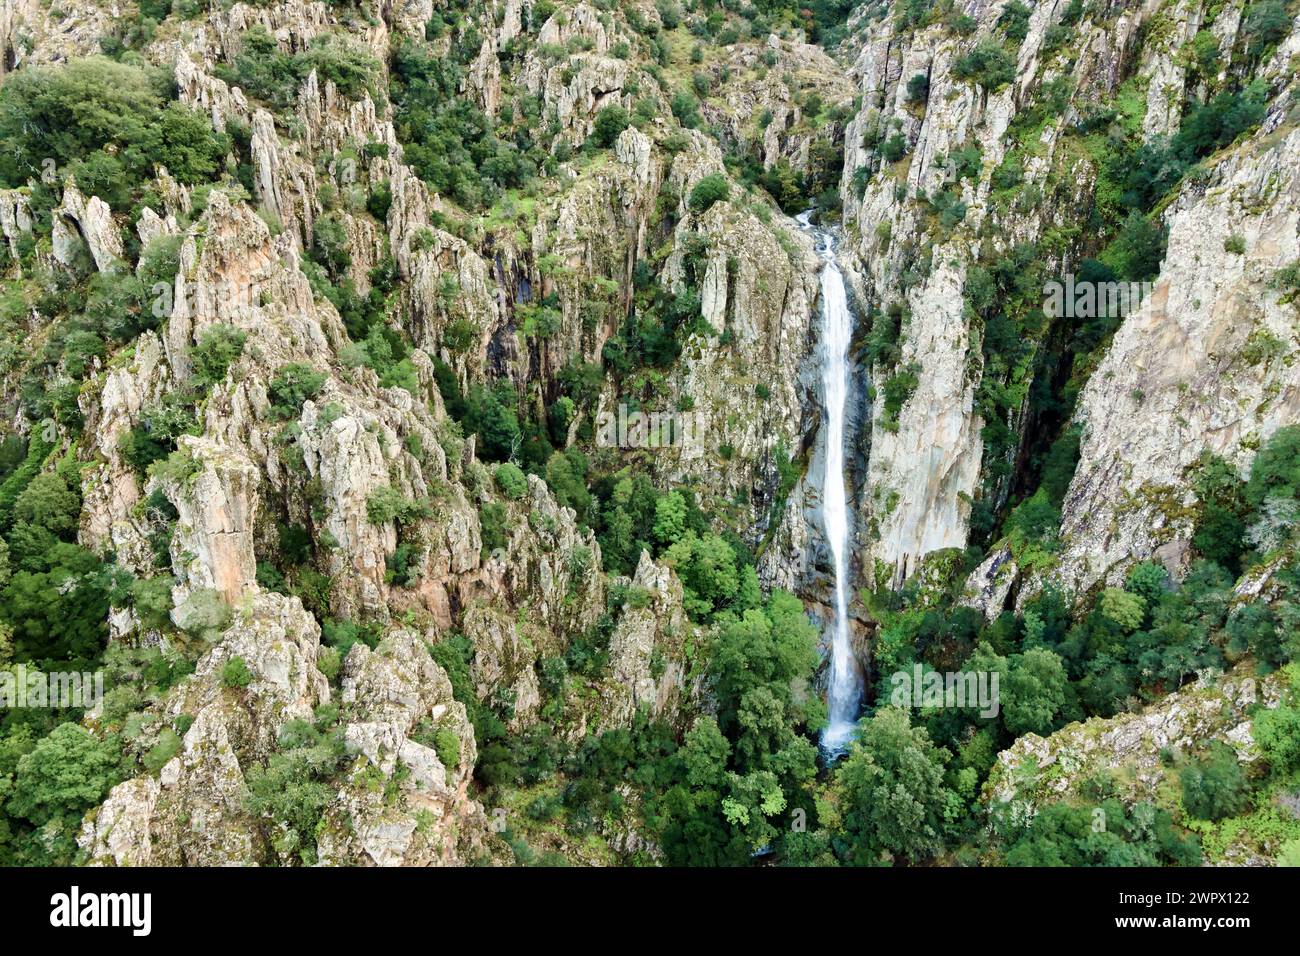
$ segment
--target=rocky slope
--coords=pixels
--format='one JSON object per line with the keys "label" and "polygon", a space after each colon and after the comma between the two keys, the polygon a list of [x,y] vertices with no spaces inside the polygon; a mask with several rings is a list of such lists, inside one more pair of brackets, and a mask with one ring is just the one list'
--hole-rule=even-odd
{"label": "rocky slope", "polygon": [[[1092,142],[1070,131],[1100,103],[1121,103],[1116,122],[1131,124],[1145,142],[1177,132],[1181,112],[1171,106],[1207,82],[1186,67],[1190,40],[1207,22],[1223,61],[1244,43],[1240,9],[1207,13],[1200,4],[1112,5],[1083,15],[1065,3],[1030,7],[1011,72],[988,87],[971,76],[966,54],[1008,36],[1005,4],[971,4],[971,23],[959,33],[947,22],[913,29],[896,19],[860,21],[861,46],[853,67],[863,104],[847,132],[843,200],[862,264],[864,310],[895,315],[898,349],[870,369],[878,397],[901,369],[915,376],[896,414],[878,400],[872,410],[869,463],[860,502],[863,581],[898,584],[922,567],[927,556],[969,543],[972,501],[1000,507],[1024,458],[1027,401],[1018,399],[1002,413],[1014,440],[997,443],[999,459],[989,460],[989,407],[980,394],[982,385],[1025,397],[1040,374],[1033,351],[1050,341],[1040,330],[1012,367],[990,362],[983,318],[970,305],[969,272],[1034,241],[1045,262],[1044,280],[1060,280],[1098,249],[1077,225],[1089,218],[1104,169]],[[1277,270],[1296,259],[1293,172],[1290,35],[1256,71],[1268,90],[1267,120],[1244,142],[1206,158],[1203,172],[1158,212],[1170,235],[1153,293],[1126,320],[1087,385],[1074,416],[1085,432],[1080,464],[1064,508],[1059,583],[1079,590],[1186,537],[1157,506],[1130,500],[1159,497],[1203,450],[1226,455],[1243,468],[1257,443],[1296,418],[1287,356],[1295,344],[1290,312],[1271,283]],[[1246,342],[1278,342],[1263,361]],[[1243,252],[1226,250],[1233,235],[1245,240]],[[898,137],[897,153],[883,154],[890,137]]]}
{"label": "rocky slope", "polygon": [[[974,2],[920,16],[859,6],[831,53],[788,24],[758,29],[757,10],[682,11],[672,4],[505,0],[354,5],[305,0],[160,10],[69,0],[58,14],[24,1],[0,8],[0,83],[106,52],[194,110],[223,146],[206,182],[155,161],[127,204],[85,169],[35,168],[25,185],[0,190],[6,348],[0,406],[43,472],[80,486],[75,541],[136,582],[107,604],[111,648],[183,657],[191,671],[131,710],[129,772],[81,822],[79,851],[97,865],[506,863],[519,848],[496,822],[475,772],[536,730],[573,746],[656,718],[681,739],[719,709],[699,654],[717,636],[707,591],[718,582],[682,557],[710,528],[754,560],[725,596],[752,615],[758,586],[795,590],[815,612],[828,590],[819,512],[818,256],[792,213],[816,200],[836,232],[858,322],[850,484],[855,505],[854,592],[920,590],[935,601],[974,565],[963,600],[990,621],[1054,586],[1076,603],[1153,557],[1181,579],[1201,512],[1191,470],[1212,453],[1245,477],[1261,444],[1300,417],[1291,265],[1300,259],[1300,139],[1293,102],[1294,28],[1259,55],[1243,4]],[[1131,204],[1112,160],[1168,145],[1229,84],[1258,95],[1262,119],[1206,149],[1137,215],[1166,231],[1143,303],[1081,347],[1082,323],[1044,315],[1044,282],[1115,258]],[[1161,787],[1149,753],[1156,738],[1245,740],[1237,683],[1176,694],[1144,712],[1015,742],[985,790],[997,802],[1025,796],[1009,782],[1030,760],[1085,768],[1098,752],[1137,759],[1142,786]],[[65,355],[50,366],[52,438],[42,438],[26,374],[37,356],[73,337],[44,318],[53,276],[67,276],[79,303],[118,281],[148,286],[154,318],[120,347],[98,343],[76,373]],[[1028,547],[1007,517],[1042,481],[1045,455],[1075,425],[1079,459],[1043,539]],[[696,439],[666,447],[596,436],[628,410],[691,416]],[[548,832],[542,843],[586,860],[632,859],[639,839],[626,810],[594,824],[599,850]],[[267,780],[292,763],[312,782],[314,845],[307,847]],[[635,476],[680,496],[649,511],[647,539],[622,541],[609,529],[636,497]],[[112,706],[84,721],[103,740],[122,730]],[[872,655],[868,602],[855,600],[860,656]],[[587,466],[607,485],[599,502],[585,484]],[[618,574],[604,541],[629,547]]]}
{"label": "rocky slope", "polygon": [[[798,373],[812,342],[817,265],[806,236],[759,195],[698,212],[687,202],[701,178],[727,172],[717,142],[699,132],[674,133],[664,118],[624,130],[599,162],[560,162],[555,176],[487,231],[429,188],[403,159],[387,72],[390,45],[425,40],[430,4],[380,9],[363,27],[353,11],[297,0],[168,18],[139,43],[139,56],[171,73],[180,99],[246,144],[251,190],[219,186],[200,195],[158,168],[154,198],[131,228],[103,200],[56,176],[52,237],[36,253],[66,267],[85,249],[100,273],[129,270],[124,244],[178,243],[178,271],[162,295],[167,321],[92,377],[77,400],[86,419],[80,541],[141,577],[154,573],[158,501],[170,508],[171,625],[202,627],[215,603],[235,611],[193,673],[156,705],[157,728],[190,718],[179,753],[157,773],[123,782],[87,821],[80,843],[94,863],[289,862],[295,852],[243,808],[247,772],[276,753],[284,726],[333,703],[352,764],[324,814],[317,851],[323,863],[463,863],[500,853],[470,788],[475,737],[444,673],[424,649],[454,630],[471,640],[470,678],[481,700],[511,699],[514,729],[536,719],[539,661],[563,652],[605,612],[607,584],[595,539],[535,476],[519,502],[504,498],[444,407],[433,363],[449,368],[463,389],[501,379],[539,403],[552,397],[565,364],[596,361],[633,294],[633,268],[648,262],[669,287],[698,282],[701,316],[730,347],[701,342],[682,355],[660,392],[692,396],[703,440],[655,458],[658,479],[696,485],[703,502],[772,494],[775,455],[799,447],[808,399]],[[627,18],[658,20],[653,6],[623,11],[509,2],[470,6],[457,30],[432,43],[435,53],[472,34],[482,39],[460,89],[491,119],[531,98],[554,123],[553,150],[582,145],[603,108],[632,108],[635,93],[668,114],[668,94],[640,64],[644,42]],[[574,732],[629,724],[639,707],[680,721],[693,694],[682,645],[691,632],[674,572],[643,555],[629,586],[651,597],[617,617],[610,640],[610,677],[592,697],[572,699]],[[737,136],[759,110],[772,112],[762,158],[807,169],[814,145],[836,134],[806,123],[793,97],[807,87],[829,102],[848,99],[848,85],[820,48],[774,37],[738,47],[717,68],[744,98],[721,92],[717,122]],[[305,263],[327,222],[340,225],[347,278],[364,298],[387,256],[397,277],[386,305],[412,343],[413,386],[390,387],[353,358],[341,313],[310,280]],[[376,57],[380,71],[360,97],[314,69],[305,74],[288,111],[265,102],[226,77],[258,30],[289,56],[340,36]],[[284,525],[307,528],[324,588],[317,614],[376,622],[378,646],[353,645],[334,690],[316,666],[321,629],[299,601],[269,591],[259,572],[277,558]],[[112,20],[96,3],[71,3],[57,24],[39,8],[6,4],[1,40],[6,71],[96,54]],[[125,440],[153,411],[198,385],[198,428],[180,438],[166,471],[146,478],[124,457]],[[212,332],[238,333],[243,349],[220,382],[198,384],[193,351]],[[0,197],[0,224],[18,267],[18,243],[33,232],[27,189]],[[173,644],[169,626],[147,626],[128,608],[113,616],[115,642]],[[282,406],[276,378],[286,368],[308,368],[321,382],[297,408]],[[413,735],[449,727],[461,744],[453,767]],[[489,554],[479,516],[486,505],[505,507],[505,542]],[[330,197],[383,187],[392,197],[385,216]],[[544,339],[521,334],[529,305],[545,298],[555,323]],[[223,681],[224,666],[238,657],[252,681],[236,688]],[[374,502],[384,497],[420,507],[379,519]],[[586,415],[616,410],[621,395],[608,385]],[[450,325],[472,330],[466,346],[449,347]],[[706,260],[687,263],[684,248],[699,236]],[[407,570],[398,585],[391,570],[399,545]],[[756,415],[755,385],[768,393]],[[767,81],[745,82],[757,66]]]}

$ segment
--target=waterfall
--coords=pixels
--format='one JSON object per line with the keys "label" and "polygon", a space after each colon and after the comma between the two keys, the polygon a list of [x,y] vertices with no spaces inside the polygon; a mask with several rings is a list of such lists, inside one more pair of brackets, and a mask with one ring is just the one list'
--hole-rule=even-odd
{"label": "waterfall", "polygon": [[830,654],[831,660],[828,694],[829,721],[821,737],[822,749],[832,756],[843,752],[854,734],[862,690],[859,672],[852,653],[847,612],[849,580],[848,552],[850,540],[849,516],[845,474],[846,417],[850,377],[849,348],[853,328],[842,274],[837,263],[833,236],[809,223],[810,211],[799,215],[798,222],[815,236],[817,251],[824,263],[821,271],[822,357],[823,398],[825,405],[825,474],[821,505],[826,538],[833,559],[834,581],[834,616],[831,626]]}

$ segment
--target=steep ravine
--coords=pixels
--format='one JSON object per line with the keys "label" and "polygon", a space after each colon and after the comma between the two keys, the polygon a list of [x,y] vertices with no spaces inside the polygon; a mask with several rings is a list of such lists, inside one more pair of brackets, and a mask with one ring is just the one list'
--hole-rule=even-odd
{"label": "steep ravine", "polygon": [[[0,191],[5,469],[0,479],[0,586],[27,618],[0,619],[0,665],[37,658],[38,606],[95,587],[86,661],[107,666],[123,686],[67,725],[83,749],[115,747],[101,789],[60,816],[22,805],[51,731],[18,743],[0,772],[25,861],[133,865],[471,865],[562,859],[582,863],[924,861],[964,852],[1000,862],[1003,817],[1088,798],[1092,775],[1140,768],[1140,786],[1116,789],[1124,805],[1167,800],[1174,774],[1216,740],[1255,761],[1246,675],[1285,665],[1295,521],[1283,491],[1241,491],[1271,440],[1299,422],[1300,140],[1294,67],[1300,32],[1281,24],[1261,47],[1248,4],[974,1],[952,10],[860,6],[809,43],[809,20],[728,5],[501,0],[373,5],[296,0],[117,15],[92,0],[71,0],[54,13],[23,1],[0,10],[0,91],[69,75],[112,78],[160,130],[151,150],[110,140],[47,170],[32,164]],[[999,721],[883,705],[889,674],[912,666],[1001,672],[1009,703]],[[1046,282],[1102,272],[1148,284],[1139,306],[1101,321],[1047,314]],[[851,809],[898,740],[907,746],[915,821],[893,828]],[[1160,811],[1209,837],[1213,860],[1271,861],[1281,838],[1207,829],[1176,802]],[[696,427],[690,442],[605,427],[643,414]],[[1205,534],[1210,506],[1234,510],[1227,545]],[[815,767],[817,741],[851,773]],[[1096,737],[1122,745],[1121,760],[1098,759]],[[1286,699],[1270,675],[1261,709]]]}

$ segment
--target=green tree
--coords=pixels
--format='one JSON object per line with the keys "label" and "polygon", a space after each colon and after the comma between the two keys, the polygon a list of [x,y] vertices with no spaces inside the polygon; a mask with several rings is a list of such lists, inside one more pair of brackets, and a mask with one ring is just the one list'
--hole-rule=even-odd
{"label": "green tree", "polygon": [[1293,425],[1278,429],[1269,439],[1252,462],[1250,477],[1245,489],[1246,501],[1251,508],[1258,510],[1267,497],[1300,499],[1300,425]]}
{"label": "green tree", "polygon": [[229,367],[241,356],[247,336],[245,332],[229,325],[217,324],[204,329],[200,334],[197,343],[189,352],[197,380],[202,384],[215,385],[224,381]]}
{"label": "green tree", "polygon": [[599,111],[594,122],[593,137],[598,147],[611,147],[619,136],[630,124],[630,118],[626,110],[616,105],[611,105],[603,108]]}
{"label": "green tree", "polygon": [[1188,813],[1199,819],[1217,820],[1240,813],[1248,803],[1248,786],[1245,774],[1232,748],[1216,741],[1210,746],[1208,754],[1202,759],[1191,762],[1180,771],[1183,804]]}
{"label": "green tree", "polygon": [[698,215],[701,215],[718,202],[727,200],[730,190],[726,177],[720,173],[712,173],[703,177],[692,189],[688,203],[690,209]]}
{"label": "green tree", "polygon": [[1066,672],[1060,657],[1047,648],[1033,648],[1012,659],[1001,696],[1001,708],[1006,729],[1014,736],[1030,733],[1046,734],[1055,729],[1056,719],[1065,705],[1067,690]]}
{"label": "green tree", "polygon": [[275,416],[282,419],[293,419],[298,417],[305,401],[314,398],[321,390],[327,378],[325,374],[306,364],[294,363],[281,367],[269,384],[268,395],[273,403],[272,411]]}
{"label": "green tree", "polygon": [[116,738],[101,740],[76,723],[63,723],[35,744],[32,750],[18,760],[11,792],[5,804],[6,813],[42,829],[42,838],[31,841],[32,863],[71,865],[76,848],[75,839],[85,812],[104,798],[110,787],[120,779]]}
{"label": "green tree", "polygon": [[668,547],[680,539],[686,531],[686,506],[684,497],[676,490],[656,500],[653,533],[656,541],[662,546]]}
{"label": "green tree", "polygon": [[847,862],[859,865],[879,865],[886,854],[915,863],[939,851],[942,844],[943,811],[950,795],[942,780],[950,752],[933,744],[924,728],[910,726],[907,711],[892,707],[883,707],[861,725],[861,735],[833,777],[833,789],[841,803],[842,855]]}
{"label": "green tree", "polygon": [[675,569],[684,586],[687,610],[697,617],[707,617],[727,603],[735,594],[739,586],[739,579],[734,551],[724,539],[714,534],[697,535],[694,531],[687,531],[663,553],[664,560]]}
{"label": "green tree", "polygon": [[519,467],[509,462],[505,462],[495,467],[494,476],[497,485],[506,497],[513,500],[522,499],[527,492],[528,486],[526,477]]}
{"label": "green tree", "polygon": [[16,520],[44,530],[57,537],[68,538],[76,531],[81,508],[80,495],[70,489],[62,474],[48,473],[35,477],[15,502],[14,515]]}

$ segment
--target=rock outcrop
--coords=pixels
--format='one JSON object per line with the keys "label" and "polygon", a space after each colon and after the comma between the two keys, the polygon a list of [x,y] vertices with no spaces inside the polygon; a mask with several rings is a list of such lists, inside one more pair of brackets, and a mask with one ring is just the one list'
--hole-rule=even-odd
{"label": "rock outcrop", "polygon": [[[1281,303],[1273,277],[1300,257],[1300,132],[1292,130],[1283,136],[1246,143],[1219,159],[1203,185],[1185,191],[1168,209],[1169,239],[1164,262],[1151,294],[1126,319],[1084,393],[1077,416],[1084,428],[1080,462],[1065,502],[1061,533],[1064,546],[1056,579],[1079,591],[1121,580],[1128,565],[1191,538],[1195,498],[1189,487],[1188,470],[1204,452],[1224,457],[1246,475],[1255,451],[1278,427],[1300,421],[1300,373],[1295,305]],[[1234,235],[1243,242],[1242,252],[1230,251]]]}
{"label": "rock outcrop", "polygon": [[[245,773],[276,750],[281,730],[289,720],[311,720],[316,707],[330,701],[330,686],[316,666],[320,645],[320,628],[297,599],[266,593],[249,594],[234,611],[234,619],[215,647],[201,658],[193,675],[180,684],[159,708],[159,717],[175,727],[182,715],[190,721],[178,752],[156,775],[131,779],[113,788],[102,806],[88,817],[79,840],[91,863],[99,865],[243,865],[269,861],[270,850],[263,826],[247,809]],[[242,686],[231,686],[223,676],[227,665],[238,658],[247,668],[248,681]]]}
{"label": "rock outcrop", "polygon": [[610,638],[610,673],[600,710],[600,725],[604,727],[627,726],[640,708],[649,715],[681,727],[695,691],[688,676],[690,664],[686,657],[686,645],[695,630],[682,608],[683,590],[672,569],[658,565],[643,551],[631,584],[627,602]]}
{"label": "rock outcrop", "polygon": [[448,677],[431,658],[420,635],[403,628],[388,634],[373,652],[363,644],[356,644],[343,665],[341,700],[346,716],[345,738],[352,763],[345,785],[326,811],[318,842],[320,862],[324,865],[420,866],[482,863],[499,851],[482,808],[468,793],[476,756],[475,738],[463,705],[454,700]]}

